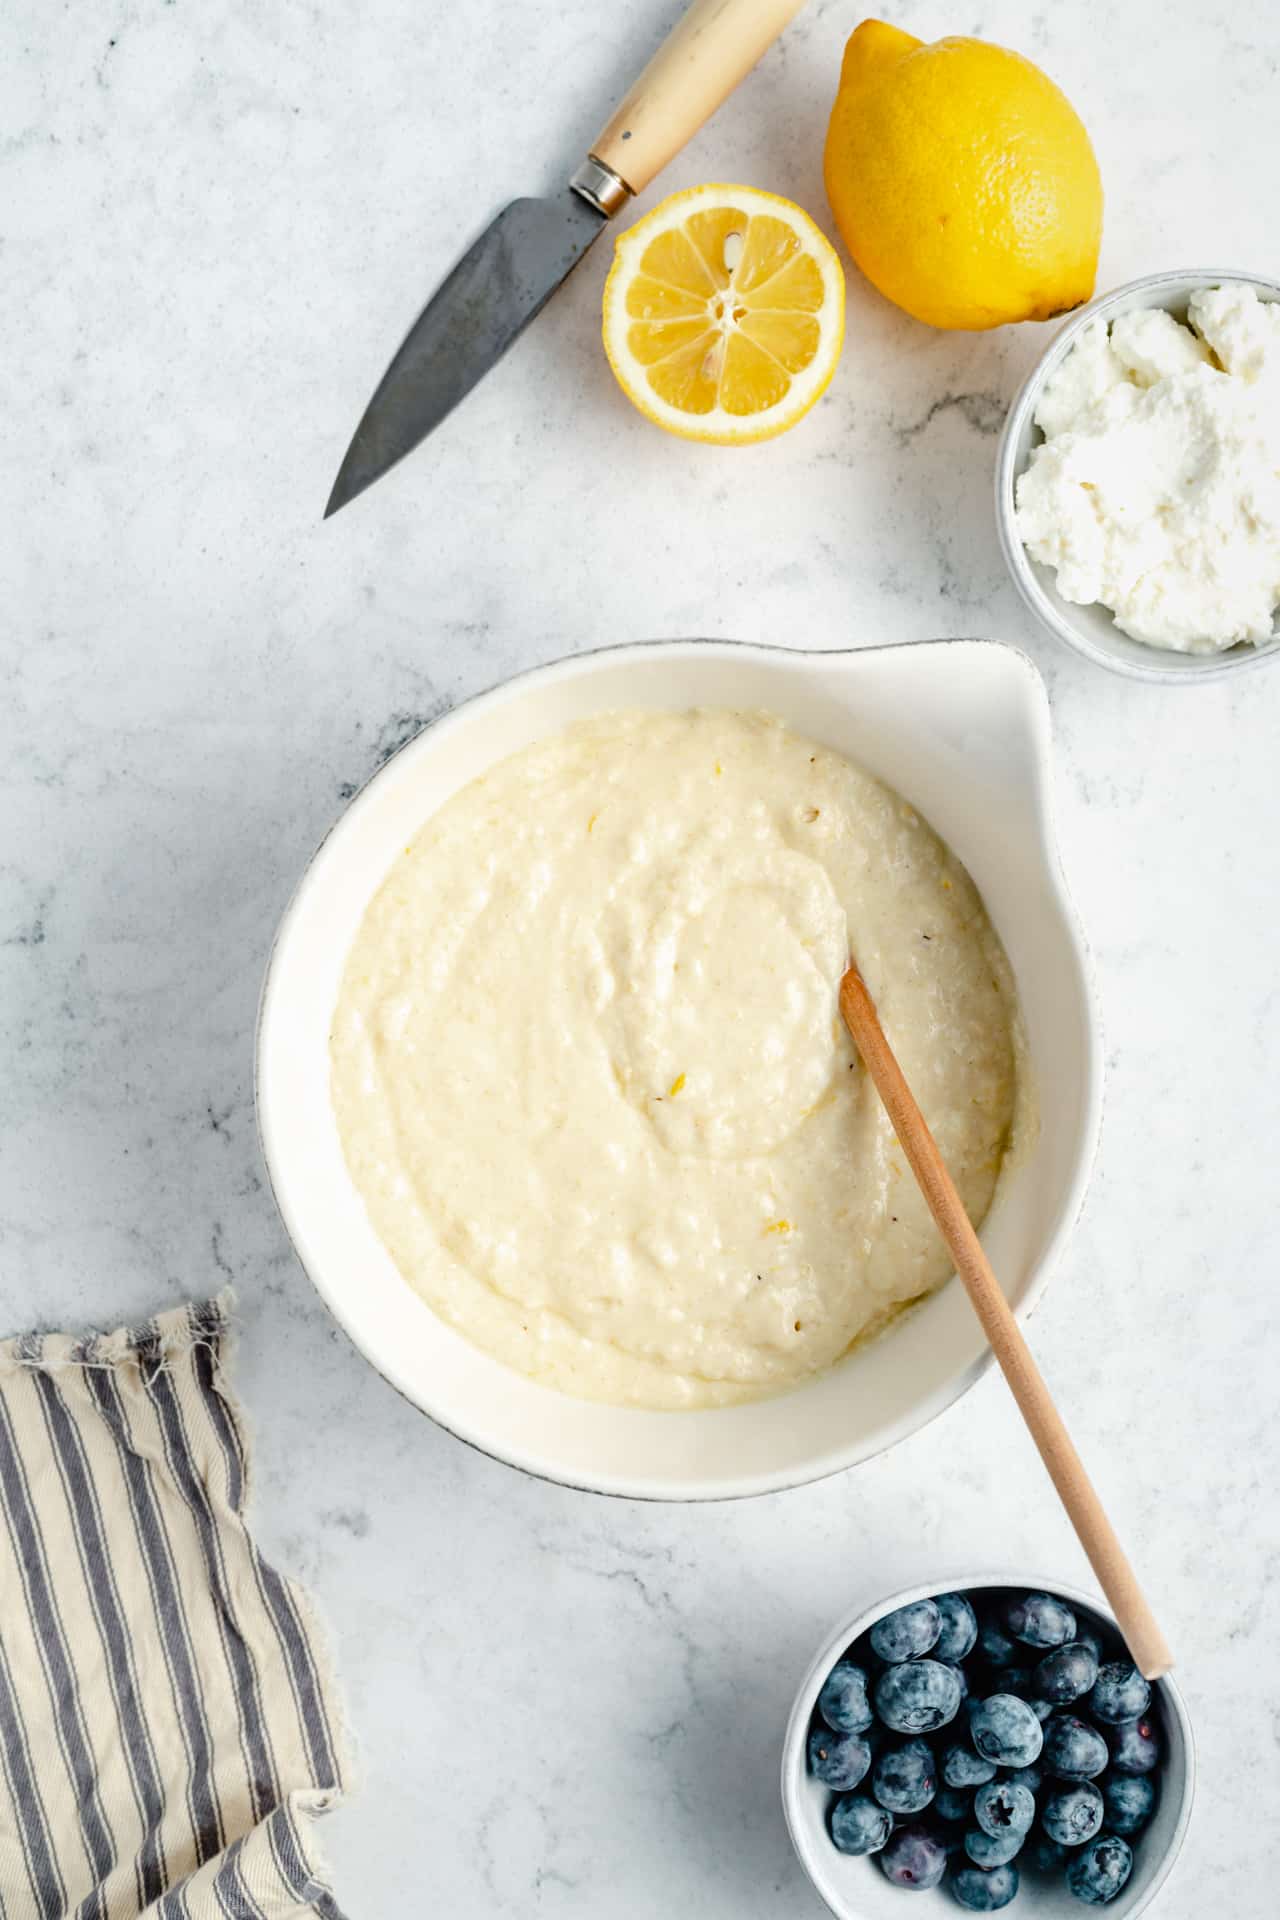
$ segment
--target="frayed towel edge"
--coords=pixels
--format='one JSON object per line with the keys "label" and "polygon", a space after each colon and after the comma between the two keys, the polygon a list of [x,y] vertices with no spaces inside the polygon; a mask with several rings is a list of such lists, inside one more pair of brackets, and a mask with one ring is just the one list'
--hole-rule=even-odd
{"label": "frayed towel edge", "polygon": [[233,1336],[234,1289],[228,1286],[208,1300],[165,1310],[139,1324],[79,1335],[56,1332],[30,1332],[0,1340],[0,1371],[23,1369],[55,1372],[62,1369],[113,1368],[126,1362],[143,1360],[159,1367],[204,1345],[220,1347],[225,1363]]}

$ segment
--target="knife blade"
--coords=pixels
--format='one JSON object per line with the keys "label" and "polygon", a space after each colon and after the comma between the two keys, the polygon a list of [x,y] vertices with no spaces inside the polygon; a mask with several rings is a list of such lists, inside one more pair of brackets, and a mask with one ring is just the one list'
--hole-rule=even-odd
{"label": "knife blade", "polygon": [[363,492],[425,438],[507,350],[577,264],[612,216],[646,186],[737,85],[803,4],[803,0],[695,0],[612,116],[584,163],[561,194],[547,199],[518,198],[507,206],[456,265],[414,324],[367,406],[351,442],[324,510],[326,520]]}
{"label": "knife blade", "polygon": [[497,361],[548,300],[608,223],[603,212],[570,186],[557,199],[518,199],[507,206],[460,260],[415,323],[388,368],[367,407],[344,458],[324,513],[326,519],[372,484],[424,439]]}

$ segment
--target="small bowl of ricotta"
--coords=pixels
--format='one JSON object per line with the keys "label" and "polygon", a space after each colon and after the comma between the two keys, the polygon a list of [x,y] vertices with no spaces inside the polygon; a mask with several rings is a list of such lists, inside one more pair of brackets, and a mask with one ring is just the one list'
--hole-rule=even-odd
{"label": "small bowl of ricotta", "polygon": [[1007,564],[1025,602],[1046,628],[1088,659],[1133,678],[1164,682],[1212,679],[1264,663],[1280,650],[1280,283],[1234,270],[1205,270],[1154,275],[1128,284],[1086,306],[1065,325],[1020,391],[1007,418],[996,465],[997,522]]}

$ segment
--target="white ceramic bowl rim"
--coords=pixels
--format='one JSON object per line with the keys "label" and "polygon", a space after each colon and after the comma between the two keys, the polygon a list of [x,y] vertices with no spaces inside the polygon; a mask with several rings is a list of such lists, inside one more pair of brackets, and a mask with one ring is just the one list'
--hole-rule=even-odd
{"label": "white ceramic bowl rim", "polygon": [[[834,1905],[821,1871],[815,1874],[799,1801],[800,1783],[806,1778],[806,1738],[821,1687],[834,1662],[850,1644],[878,1620],[902,1606],[949,1591],[970,1594],[1005,1588],[1054,1594],[1099,1616],[1120,1634],[1113,1612],[1098,1595],[1046,1574],[1005,1571],[974,1573],[961,1571],[910,1586],[870,1606],[859,1606],[832,1629],[814,1656],[796,1695],[783,1740],[781,1758],[781,1793],[785,1822],[795,1851],[823,1903],[838,1920],[855,1920],[848,1904]],[[1185,1840],[1194,1801],[1196,1766],[1194,1738],[1186,1704],[1173,1676],[1167,1673],[1153,1684],[1164,1712],[1180,1734],[1183,1773],[1182,1790],[1176,1818],[1162,1854],[1132,1900],[1122,1905],[1122,1920],[1136,1920],[1163,1887]],[[1034,1912],[1034,1904],[1025,1903],[1016,1910]]]}
{"label": "white ceramic bowl rim", "polygon": [[1260,647],[1243,643],[1220,654],[1178,654],[1149,646],[1123,634],[1103,607],[1078,607],[1061,599],[1053,587],[1052,572],[1034,565],[1016,532],[1015,485],[1029,454],[1027,438],[1042,389],[1085,327],[1100,317],[1114,317],[1119,311],[1144,306],[1183,307],[1192,290],[1222,284],[1247,284],[1280,301],[1280,281],[1240,270],[1208,268],[1157,273],[1123,284],[1070,315],[1024,381],[1009,410],[999,444],[995,470],[995,499],[997,528],[1006,563],[1023,600],[1042,625],[1057,638],[1098,665],[1136,680],[1164,684],[1202,683],[1253,669],[1280,657],[1280,638]]}
{"label": "white ceramic bowl rim", "polygon": [[[716,1448],[694,1443],[695,1421],[729,1422],[738,1414],[786,1406],[793,1426],[795,1405],[822,1383],[742,1409],[663,1415],[597,1408],[649,1437],[676,1421],[683,1430],[679,1468],[671,1466],[672,1438],[659,1467],[600,1463],[593,1452],[566,1465],[563,1443],[527,1443],[524,1432],[497,1437],[470,1402],[445,1407],[439,1370],[427,1386],[410,1350],[418,1336],[401,1329],[399,1343],[380,1326],[372,1331],[364,1271],[342,1271],[310,1215],[313,1191],[324,1183],[289,1144],[290,1113],[278,1057],[287,1045],[274,1036],[291,996],[280,975],[299,983],[297,950],[307,942],[298,920],[315,911],[315,898],[333,850],[405,757],[426,751],[483,714],[490,724],[525,694],[571,689],[575,679],[645,666],[703,678],[710,669],[774,674],[806,683],[805,698],[826,697],[826,681],[881,665],[897,686],[937,681],[942,656],[962,655],[952,671],[953,700],[963,684],[970,705],[989,697],[1018,708],[1027,811],[1034,817],[1040,911],[1054,922],[1062,985],[1075,1005],[1079,1054],[1070,1163],[1052,1188],[1052,1211],[1015,1295],[1020,1313],[1032,1309],[1075,1222],[1092,1167],[1100,1121],[1102,1066],[1101,1038],[1084,943],[1062,878],[1048,809],[1048,703],[1035,666],[1018,650],[988,641],[957,639],[824,651],[721,641],[653,641],[605,647],[533,667],[465,701],[425,727],[376,770],[322,840],[280,922],[269,957],[259,1011],[255,1080],[259,1135],[270,1186],[301,1263],[339,1323],[384,1379],[446,1430],[486,1454],[533,1474],[587,1491],[658,1500],[724,1499],[777,1491],[816,1480],[869,1458],[921,1428],[960,1398],[991,1364],[990,1350],[978,1339],[973,1357],[898,1413],[882,1415],[868,1437],[816,1444],[783,1464],[709,1465]],[[479,1365],[498,1369],[506,1401],[531,1391],[558,1404],[543,1422],[561,1427],[585,1406],[516,1376],[446,1328],[454,1346],[444,1364],[454,1372]],[[445,1326],[396,1274],[397,1312],[420,1311],[437,1331]],[[732,691],[693,699],[647,696],[652,705],[735,704]],[[367,1247],[361,1258],[390,1262],[380,1245]],[[892,1337],[897,1351],[908,1337],[908,1323]],[[611,704],[644,705],[646,697],[625,697]],[[365,900],[382,879],[384,864],[369,885]],[[944,1288],[920,1313],[953,1292]],[[973,1325],[962,1313],[963,1340]],[[360,1205],[365,1233],[376,1240]]]}

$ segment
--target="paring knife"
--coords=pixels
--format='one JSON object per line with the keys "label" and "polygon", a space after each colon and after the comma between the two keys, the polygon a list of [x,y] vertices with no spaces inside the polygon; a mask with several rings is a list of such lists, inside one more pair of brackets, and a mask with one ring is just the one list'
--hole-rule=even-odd
{"label": "paring knife", "polygon": [[547,301],[615,214],[645,188],[747,74],[802,5],[804,0],[695,0],[622,102],[566,188],[553,199],[517,199],[504,209],[453,269],[419,317],[383,377],[355,432],[325,508],[326,519],[371,485],[430,433],[496,362]]}

